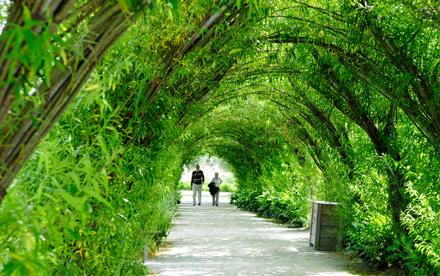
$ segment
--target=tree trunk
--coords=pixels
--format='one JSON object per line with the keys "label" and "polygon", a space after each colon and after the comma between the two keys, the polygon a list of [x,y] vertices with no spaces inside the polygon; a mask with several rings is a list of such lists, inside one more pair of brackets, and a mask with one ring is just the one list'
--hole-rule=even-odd
{"label": "tree trunk", "polygon": [[[128,16],[124,14],[119,4],[115,2],[101,1],[92,1],[89,6],[82,8],[88,8],[89,17],[85,14],[90,31],[87,40],[92,42],[85,42],[71,52],[64,70],[56,67],[52,70],[49,84],[43,83],[37,89],[38,93],[25,99],[16,99],[14,94],[17,83],[13,84],[7,72],[13,70],[15,79],[22,77],[22,65],[14,62],[9,58],[3,59],[1,63],[0,82],[6,81],[7,85],[0,86],[0,97],[2,109],[0,113],[0,131],[2,132],[0,152],[0,205],[7,192],[8,188],[19,171],[65,110],[87,80],[90,74],[105,54],[107,49],[113,45],[129,27],[129,20],[134,20],[134,16]],[[49,15],[59,24],[69,19],[73,12],[71,11],[74,1],[58,1]],[[5,30],[9,28],[9,24],[24,25],[22,17],[17,15],[23,14],[23,5],[14,4],[11,8],[8,24]],[[32,16],[37,19],[40,14],[45,14],[46,3],[38,1],[28,6],[29,10],[33,11]],[[12,111],[16,105],[22,106],[18,115]],[[47,18],[42,18],[41,22],[47,25]],[[35,100],[38,95],[42,95],[42,101]],[[2,53],[7,53],[11,51],[11,46]],[[37,35],[42,30],[36,30]],[[1,46],[5,47],[3,39]]]}
{"label": "tree trunk", "polygon": [[[388,204],[394,229],[397,235],[399,235],[405,232],[404,226],[402,225],[400,217],[401,213],[405,211],[407,205],[407,201],[404,190],[405,186],[404,177],[404,171],[402,167],[395,168],[394,162],[400,162],[401,158],[399,150],[396,143],[397,135],[394,125],[396,111],[396,107],[392,102],[390,105],[390,110],[388,114],[386,125],[381,129],[378,128],[371,117],[366,113],[366,108],[362,106],[353,93],[348,89],[349,85],[342,83],[335,73],[329,68],[331,68],[327,62],[320,58],[319,54],[315,51],[314,56],[328,85],[327,89],[319,89],[318,91],[322,93],[334,103],[336,108],[353,120],[356,124],[364,130],[369,137],[374,146],[379,158],[383,161],[388,178],[387,188],[389,197]],[[387,160],[389,156],[394,164],[389,164]],[[317,79],[316,82],[320,81],[322,85],[322,80]],[[314,87],[320,86],[317,82]]]}

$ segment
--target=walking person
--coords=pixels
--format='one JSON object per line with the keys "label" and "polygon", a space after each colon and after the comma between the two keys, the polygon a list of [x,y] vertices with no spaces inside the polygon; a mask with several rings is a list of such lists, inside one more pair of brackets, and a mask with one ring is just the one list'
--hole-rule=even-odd
{"label": "walking person", "polygon": [[201,204],[202,186],[204,181],[204,176],[203,171],[200,170],[200,166],[198,165],[196,165],[196,170],[192,172],[191,185],[193,193],[193,206],[197,205],[196,204],[196,196],[198,192],[198,205],[202,205]]}
{"label": "walking person", "polygon": [[212,205],[219,206],[218,204],[219,198],[220,189],[219,188],[222,181],[217,172],[216,172],[214,177],[211,181],[211,183],[214,183],[216,191],[215,190],[215,194],[212,195]]}

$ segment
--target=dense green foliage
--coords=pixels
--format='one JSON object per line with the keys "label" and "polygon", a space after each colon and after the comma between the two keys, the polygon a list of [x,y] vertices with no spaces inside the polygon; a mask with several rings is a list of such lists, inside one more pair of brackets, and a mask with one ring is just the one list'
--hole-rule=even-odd
{"label": "dense green foliage", "polygon": [[[377,269],[395,265],[410,275],[437,275],[440,270],[440,105],[439,79],[440,15],[436,3],[421,1],[205,1],[157,1],[157,8],[140,1],[103,1],[120,16],[122,12],[132,24],[121,23],[121,30],[129,30],[106,45],[94,28],[107,19],[96,1],[79,1],[61,24],[62,28],[53,30],[52,21],[34,18],[26,11],[23,19],[0,17],[7,24],[0,46],[15,49],[10,56],[2,56],[1,62],[18,65],[0,73],[0,103],[14,108],[0,112],[0,157],[0,201],[21,163],[29,159],[10,187],[0,206],[0,272],[7,275],[50,274],[80,275],[143,275],[147,268],[142,266],[142,252],[147,243],[152,251],[168,232],[178,195],[183,164],[193,164],[200,155],[217,156],[229,163],[235,176],[237,192],[232,198],[238,206],[288,223],[309,224],[311,200],[324,200],[342,202],[337,215],[342,224],[339,230],[340,249],[359,257],[366,264]],[[64,90],[52,79],[63,79],[67,71],[74,76],[62,102],[67,111],[51,106],[51,88]],[[87,16],[76,18],[80,4],[86,4]],[[76,31],[69,28],[79,20],[81,24]],[[94,32],[95,47],[87,44]],[[29,51],[29,45],[36,41],[39,46]],[[22,8],[12,5],[11,14]],[[51,48],[45,44],[56,41]]]}
{"label": "dense green foliage", "polygon": [[10,194],[1,206],[1,220],[0,227],[2,235],[0,262],[5,264],[3,270],[5,274],[30,275],[34,274],[77,275],[83,274],[94,275],[112,274],[135,275],[145,274],[145,268],[142,264],[144,246],[148,245],[153,252],[161,240],[167,234],[178,197],[175,187],[181,173],[181,168],[169,167],[168,163],[181,162],[178,155],[169,154],[174,151],[170,146],[164,151],[156,151],[154,157],[142,147],[124,144],[123,140],[124,134],[117,130],[115,126],[120,120],[116,112],[103,99],[103,93],[95,90],[83,94],[63,117],[39,148],[17,179],[16,183],[25,182],[25,186],[14,185],[10,190]]}
{"label": "dense green foliage", "polygon": [[265,217],[271,218],[283,223],[294,224],[292,225],[300,226],[304,224],[304,217],[299,216],[305,212],[301,212],[301,200],[295,201],[293,197],[288,194],[280,192],[266,192],[260,195],[256,192],[251,192],[244,190],[231,195],[231,203],[244,210],[255,212]]}

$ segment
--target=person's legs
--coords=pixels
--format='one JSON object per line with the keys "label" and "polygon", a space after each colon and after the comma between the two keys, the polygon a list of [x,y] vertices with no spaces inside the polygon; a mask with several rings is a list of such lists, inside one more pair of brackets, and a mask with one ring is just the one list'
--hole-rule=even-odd
{"label": "person's legs", "polygon": [[195,188],[199,185],[194,184],[192,185],[193,199],[193,205],[197,204],[196,203],[196,198],[197,188]]}
{"label": "person's legs", "polygon": [[199,204],[201,204],[202,192],[202,185],[197,185],[198,187],[198,200]]}
{"label": "person's legs", "polygon": [[219,190],[218,190],[215,195],[215,203],[218,207],[219,197],[219,192],[220,194]]}
{"label": "person's legs", "polygon": [[212,195],[212,204],[214,207],[215,201],[215,195],[216,194]]}

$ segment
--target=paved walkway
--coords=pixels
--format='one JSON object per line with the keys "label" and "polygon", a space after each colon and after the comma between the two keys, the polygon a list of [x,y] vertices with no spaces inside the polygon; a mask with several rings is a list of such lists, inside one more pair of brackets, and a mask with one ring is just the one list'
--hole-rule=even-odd
{"label": "paved walkway", "polygon": [[209,194],[204,192],[201,206],[192,206],[192,198],[189,192],[184,191],[183,201],[179,208],[179,215],[174,221],[174,225],[168,238],[171,243],[170,248],[164,250],[155,258],[151,258],[145,263],[151,270],[159,275],[262,275],[287,275],[291,276],[310,275],[326,276],[335,275],[356,275],[349,272],[347,268],[347,262],[344,258],[331,253],[315,250],[309,246],[309,231],[302,229],[291,229],[273,223],[266,219],[258,218],[253,213],[242,211],[228,203],[228,193],[221,193],[219,208],[211,205],[211,198]]}

